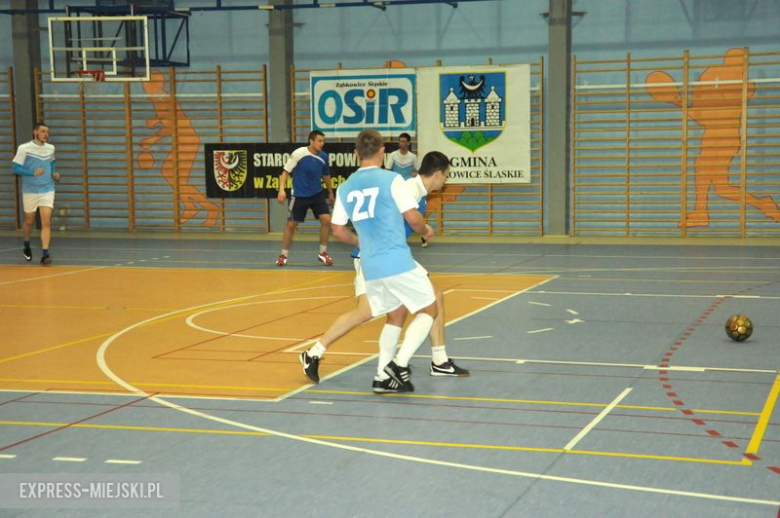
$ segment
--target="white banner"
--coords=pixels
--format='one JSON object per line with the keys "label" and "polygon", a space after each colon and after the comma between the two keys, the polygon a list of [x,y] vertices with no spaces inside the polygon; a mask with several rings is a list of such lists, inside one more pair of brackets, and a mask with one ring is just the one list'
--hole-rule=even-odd
{"label": "white banner", "polygon": [[441,151],[451,159],[451,167],[448,184],[489,183],[531,183],[530,156],[530,65],[508,65],[504,66],[431,67],[417,68],[418,101],[418,145],[420,157],[432,150]]}
{"label": "white banner", "polygon": [[327,137],[354,138],[362,129],[371,128],[378,130],[387,138],[393,137],[402,132],[407,132],[414,136],[417,124],[415,119],[416,81],[415,70],[411,68],[391,68],[386,69],[367,69],[314,71],[310,74],[312,129],[322,131]]}

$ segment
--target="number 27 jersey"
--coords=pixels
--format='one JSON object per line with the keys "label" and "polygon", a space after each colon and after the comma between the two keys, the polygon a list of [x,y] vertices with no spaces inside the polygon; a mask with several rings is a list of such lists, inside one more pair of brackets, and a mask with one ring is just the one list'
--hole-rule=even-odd
{"label": "number 27 jersey", "polygon": [[338,189],[331,222],[338,225],[346,225],[350,219],[358,234],[361,252],[361,265],[366,281],[374,280],[400,274],[414,269],[416,265],[406,240],[402,213],[417,208],[417,202],[405,185],[403,178],[395,172],[375,167],[366,167],[354,172]]}

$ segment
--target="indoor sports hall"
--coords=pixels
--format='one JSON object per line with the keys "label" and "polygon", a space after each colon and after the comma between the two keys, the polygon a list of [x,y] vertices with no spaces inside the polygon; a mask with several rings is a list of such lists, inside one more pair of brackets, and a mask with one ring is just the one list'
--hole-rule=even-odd
{"label": "indoor sports hall", "polygon": [[[778,2],[577,0],[336,0],[11,0],[0,11],[0,150],[6,158],[0,181],[0,516],[518,516],[647,516],[780,517],[780,208],[780,59]],[[410,252],[442,294],[446,355],[469,376],[432,375],[432,340],[425,340],[409,362],[414,390],[376,393],[378,349],[386,318],[380,315],[339,338],[320,359],[318,384],[306,377],[300,361],[338,317],[356,308],[354,250],[331,235],[322,246],[320,222],[308,211],[290,244],[284,240],[300,184],[279,181],[295,149],[314,146],[322,131],[331,188],[348,187],[362,160],[354,154],[356,134],[367,127],[380,130],[386,146],[383,164],[392,169],[405,132],[417,157],[439,150],[449,157],[447,183],[418,210],[434,233],[426,243],[410,235]],[[356,223],[374,209],[359,202],[349,219]]]}

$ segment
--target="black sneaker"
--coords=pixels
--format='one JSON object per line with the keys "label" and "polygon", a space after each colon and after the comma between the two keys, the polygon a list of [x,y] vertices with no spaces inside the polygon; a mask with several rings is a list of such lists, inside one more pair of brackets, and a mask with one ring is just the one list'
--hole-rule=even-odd
{"label": "black sneaker", "polygon": [[50,255],[46,255],[42,257],[40,263],[42,264],[40,265],[46,266],[50,265],[52,262],[53,261],[51,256]]}
{"label": "black sneaker", "polygon": [[411,382],[411,369],[408,367],[404,368],[399,366],[393,361],[392,361],[386,365],[383,370],[394,380],[401,385],[406,392],[414,392],[414,387]]}
{"label": "black sneaker", "polygon": [[33,258],[31,249],[28,247],[24,247],[23,250],[23,255],[25,260],[29,262],[30,262]]}
{"label": "black sneaker", "polygon": [[389,393],[395,393],[406,392],[405,387],[392,378],[388,377],[387,379],[381,380],[374,379],[373,384],[373,392],[378,394]]}
{"label": "black sneaker", "polygon": [[422,248],[426,248],[428,246],[429,242],[423,237],[421,237],[421,246]]}
{"label": "black sneaker", "polygon": [[304,374],[314,383],[319,383],[320,378],[318,372],[320,358],[316,357],[312,357],[308,355],[306,351],[301,353],[299,358],[302,365]]}
{"label": "black sneaker", "polygon": [[459,367],[452,362],[452,360],[448,360],[447,362],[437,365],[431,361],[430,372],[431,377],[432,376],[467,377],[470,375],[470,371]]}

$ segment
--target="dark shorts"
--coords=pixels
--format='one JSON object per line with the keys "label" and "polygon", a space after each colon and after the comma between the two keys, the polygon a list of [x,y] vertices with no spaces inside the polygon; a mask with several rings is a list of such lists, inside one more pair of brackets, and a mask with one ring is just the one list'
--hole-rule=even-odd
{"label": "dark shorts", "polygon": [[330,208],[327,202],[327,196],[324,190],[316,195],[309,197],[303,197],[295,196],[291,197],[288,207],[288,219],[300,223],[305,222],[305,216],[310,208],[316,219],[323,214],[330,214]]}

